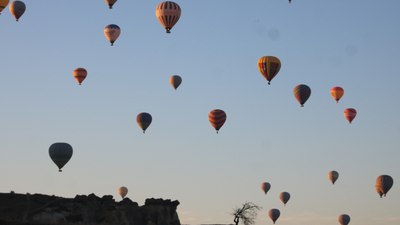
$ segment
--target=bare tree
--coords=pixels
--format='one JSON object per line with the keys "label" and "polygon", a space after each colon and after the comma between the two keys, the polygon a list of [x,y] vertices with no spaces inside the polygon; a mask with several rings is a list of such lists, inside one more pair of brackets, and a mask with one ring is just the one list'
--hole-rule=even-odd
{"label": "bare tree", "polygon": [[246,202],[240,207],[238,207],[234,208],[232,213],[230,214],[234,216],[234,221],[235,225],[238,225],[240,221],[245,225],[254,225],[255,223],[255,218],[256,220],[258,210],[259,210],[262,208],[257,205],[251,202]]}

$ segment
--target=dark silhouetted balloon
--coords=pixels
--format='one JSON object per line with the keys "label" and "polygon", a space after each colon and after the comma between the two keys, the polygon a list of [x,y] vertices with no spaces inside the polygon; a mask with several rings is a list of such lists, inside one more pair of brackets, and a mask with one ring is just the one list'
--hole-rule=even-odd
{"label": "dark silhouetted balloon", "polygon": [[118,189],[118,193],[122,198],[126,198],[124,197],[126,196],[128,192],[128,188],[127,188],[123,186],[119,188]]}
{"label": "dark silhouetted balloon", "polygon": [[87,76],[87,72],[86,69],[82,68],[78,68],[73,71],[73,77],[75,78],[79,85],[81,85],[83,81],[84,81]]}
{"label": "dark silhouetted balloon", "polygon": [[277,209],[271,209],[269,212],[269,216],[273,222],[275,225],[275,223],[279,217],[280,215],[280,211]]}
{"label": "dark silhouetted balloon", "polygon": [[392,177],[388,175],[381,175],[376,179],[376,183],[375,186],[378,193],[382,198],[382,195],[386,197],[386,195],[393,185],[394,182]]}
{"label": "dark silhouetted balloon", "polygon": [[216,110],[212,110],[208,115],[209,122],[211,123],[211,124],[215,129],[218,134],[219,129],[223,126],[225,122],[227,117],[225,112],[224,111],[219,109],[214,109]]}
{"label": "dark silhouetted balloon", "polygon": [[266,182],[263,182],[261,185],[261,189],[266,195],[267,193],[270,189],[271,187],[270,183]]}
{"label": "dark silhouetted balloon", "polygon": [[339,173],[336,171],[332,171],[328,172],[328,179],[333,183],[331,184],[335,184],[335,183],[339,176]]}
{"label": "dark silhouetted balloon", "polygon": [[299,84],[301,85],[297,85],[294,89],[294,95],[298,102],[300,103],[301,107],[303,107],[305,103],[309,98],[311,94],[311,90],[308,86],[304,84]]}
{"label": "dark silhouetted balloon", "polygon": [[279,197],[280,199],[284,204],[285,206],[286,204],[289,200],[290,198],[290,194],[287,192],[281,192]]}
{"label": "dark silhouetted balloon", "polygon": [[353,108],[348,108],[344,110],[344,116],[346,120],[350,123],[353,121],[357,114],[357,111]]}
{"label": "dark silhouetted balloon", "polygon": [[339,216],[338,219],[339,223],[342,225],[348,225],[350,221],[350,216],[346,214],[343,214]]}
{"label": "dark silhouetted balloon", "polygon": [[117,1],[118,0],[105,0],[106,4],[108,5],[111,10],[113,6]]}
{"label": "dark silhouetted balloon", "polygon": [[177,23],[180,18],[181,13],[181,9],[179,5],[177,3],[170,1],[166,1],[158,4],[156,8],[156,16],[158,20],[165,29],[166,33],[170,33],[170,31],[175,24]]}
{"label": "dark silhouetted balloon", "polygon": [[143,112],[138,114],[136,120],[139,126],[143,131],[144,134],[146,130],[150,125],[152,121],[152,117],[149,113]]}
{"label": "dark silhouetted balloon", "polygon": [[10,11],[13,16],[15,17],[16,21],[19,21],[19,19],[24,13],[26,9],[24,2],[20,1],[14,1],[10,4],[9,9]]}
{"label": "dark silhouetted balloon", "polygon": [[49,153],[50,157],[55,164],[56,164],[59,169],[59,173],[63,171],[61,170],[65,164],[69,161],[72,156],[73,152],[72,146],[70,144],[66,143],[55,143],[51,145],[49,149]]}
{"label": "dark silhouetted balloon", "polygon": [[258,61],[258,68],[260,72],[268,82],[268,84],[270,84],[271,80],[277,75],[281,67],[281,63],[279,59],[277,57],[271,56],[262,56]]}
{"label": "dark silhouetted balloon", "polygon": [[181,77],[177,75],[173,75],[172,77],[171,75],[169,82],[170,80],[170,84],[172,85],[175,90],[179,87],[182,82],[182,78]]}

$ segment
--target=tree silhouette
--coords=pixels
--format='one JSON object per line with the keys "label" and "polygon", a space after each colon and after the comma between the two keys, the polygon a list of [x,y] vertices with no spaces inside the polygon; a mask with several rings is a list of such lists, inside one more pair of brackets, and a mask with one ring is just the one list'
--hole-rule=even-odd
{"label": "tree silhouette", "polygon": [[234,221],[235,225],[238,225],[240,221],[245,225],[251,225],[255,224],[255,220],[257,216],[257,211],[261,209],[259,206],[251,202],[246,202],[240,207],[238,207],[234,208],[232,213],[230,214],[234,216]]}

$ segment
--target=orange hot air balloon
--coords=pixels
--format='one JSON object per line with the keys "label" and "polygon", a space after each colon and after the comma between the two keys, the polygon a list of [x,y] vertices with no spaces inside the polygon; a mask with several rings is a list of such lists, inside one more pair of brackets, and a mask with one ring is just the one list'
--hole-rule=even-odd
{"label": "orange hot air balloon", "polygon": [[270,183],[266,182],[263,182],[261,185],[261,189],[266,195],[267,193],[270,189],[271,187]]}
{"label": "orange hot air balloon", "polygon": [[344,116],[349,123],[351,123],[356,116],[357,115],[357,111],[353,108],[348,108],[344,110]]}
{"label": "orange hot air balloon", "polygon": [[172,75],[174,76],[171,76],[169,81],[171,85],[172,85],[175,90],[179,87],[182,82],[182,78],[181,77],[177,75]]}
{"label": "orange hot air balloon", "polygon": [[83,81],[84,81],[87,76],[87,73],[86,69],[82,68],[78,68],[73,71],[73,76],[77,81],[79,85],[81,85]]}
{"label": "orange hot air balloon", "polygon": [[26,5],[21,1],[14,1],[10,4],[9,9],[9,10],[14,17],[15,17],[16,21],[19,21],[19,19],[24,13],[26,9]]}
{"label": "orange hot air balloon", "polygon": [[332,87],[330,91],[331,95],[336,102],[338,103],[340,99],[341,99],[344,94],[344,89],[340,87]]}
{"label": "orange hot air balloon", "polygon": [[268,84],[270,84],[271,80],[277,75],[281,67],[281,63],[279,59],[277,57],[271,56],[262,56],[258,61],[258,68],[260,72],[268,82]]}
{"label": "orange hot air balloon", "polygon": [[9,2],[9,0],[0,0],[0,15],[1,13],[4,9],[5,9]]}
{"label": "orange hot air balloon", "polygon": [[212,110],[208,115],[208,118],[211,124],[215,129],[217,134],[218,134],[219,129],[223,126],[226,120],[226,113],[222,110],[218,109],[214,109],[216,110]]}
{"label": "orange hot air balloon", "polygon": [[166,29],[166,33],[170,33],[170,31],[174,25],[178,22],[179,19],[181,14],[181,10],[180,6],[176,3],[171,1],[166,1],[158,4],[156,8],[156,16],[158,20],[161,24]]}
{"label": "orange hot air balloon", "polygon": [[105,0],[106,4],[108,5],[111,10],[113,6],[117,1],[118,0]]}
{"label": "orange hot air balloon", "polygon": [[120,27],[119,26],[114,24],[109,24],[111,25],[107,25],[104,29],[104,34],[109,42],[111,43],[111,46],[113,46],[115,41],[117,40],[120,35],[121,31]]}

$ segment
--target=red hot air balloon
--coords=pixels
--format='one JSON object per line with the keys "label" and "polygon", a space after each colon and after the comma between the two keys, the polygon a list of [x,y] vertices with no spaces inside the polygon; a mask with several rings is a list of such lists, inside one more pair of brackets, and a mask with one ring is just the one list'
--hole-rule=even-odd
{"label": "red hot air balloon", "polygon": [[277,57],[271,56],[262,56],[258,61],[258,68],[260,72],[268,82],[268,84],[270,84],[271,80],[277,75],[281,67],[281,63],[279,59]]}
{"label": "red hot air balloon", "polygon": [[218,109],[214,109],[216,110],[212,110],[208,115],[208,118],[212,126],[215,128],[216,132],[217,134],[219,130],[222,126],[223,126],[226,120],[226,113],[222,110]]}
{"label": "red hot air balloon", "polygon": [[77,81],[80,86],[81,84],[85,79],[87,77],[87,73],[86,69],[82,68],[78,68],[73,71],[73,76]]}
{"label": "red hot air balloon", "polygon": [[166,29],[166,33],[170,33],[170,31],[174,25],[178,22],[179,19],[181,14],[181,10],[180,6],[176,3],[171,1],[166,1],[158,4],[156,8],[156,16],[158,20],[161,24]]}
{"label": "red hot air balloon", "polygon": [[303,107],[305,102],[307,101],[311,94],[311,90],[308,86],[304,84],[299,84],[301,85],[297,85],[294,89],[294,93],[295,97],[300,104],[302,108]]}
{"label": "red hot air balloon", "polygon": [[349,123],[351,123],[356,116],[357,115],[357,111],[353,108],[348,108],[344,110],[344,116]]}
{"label": "red hot air balloon", "polygon": [[344,89],[340,87],[334,87],[332,88],[331,88],[330,92],[333,99],[338,103],[341,98],[344,94]]}

